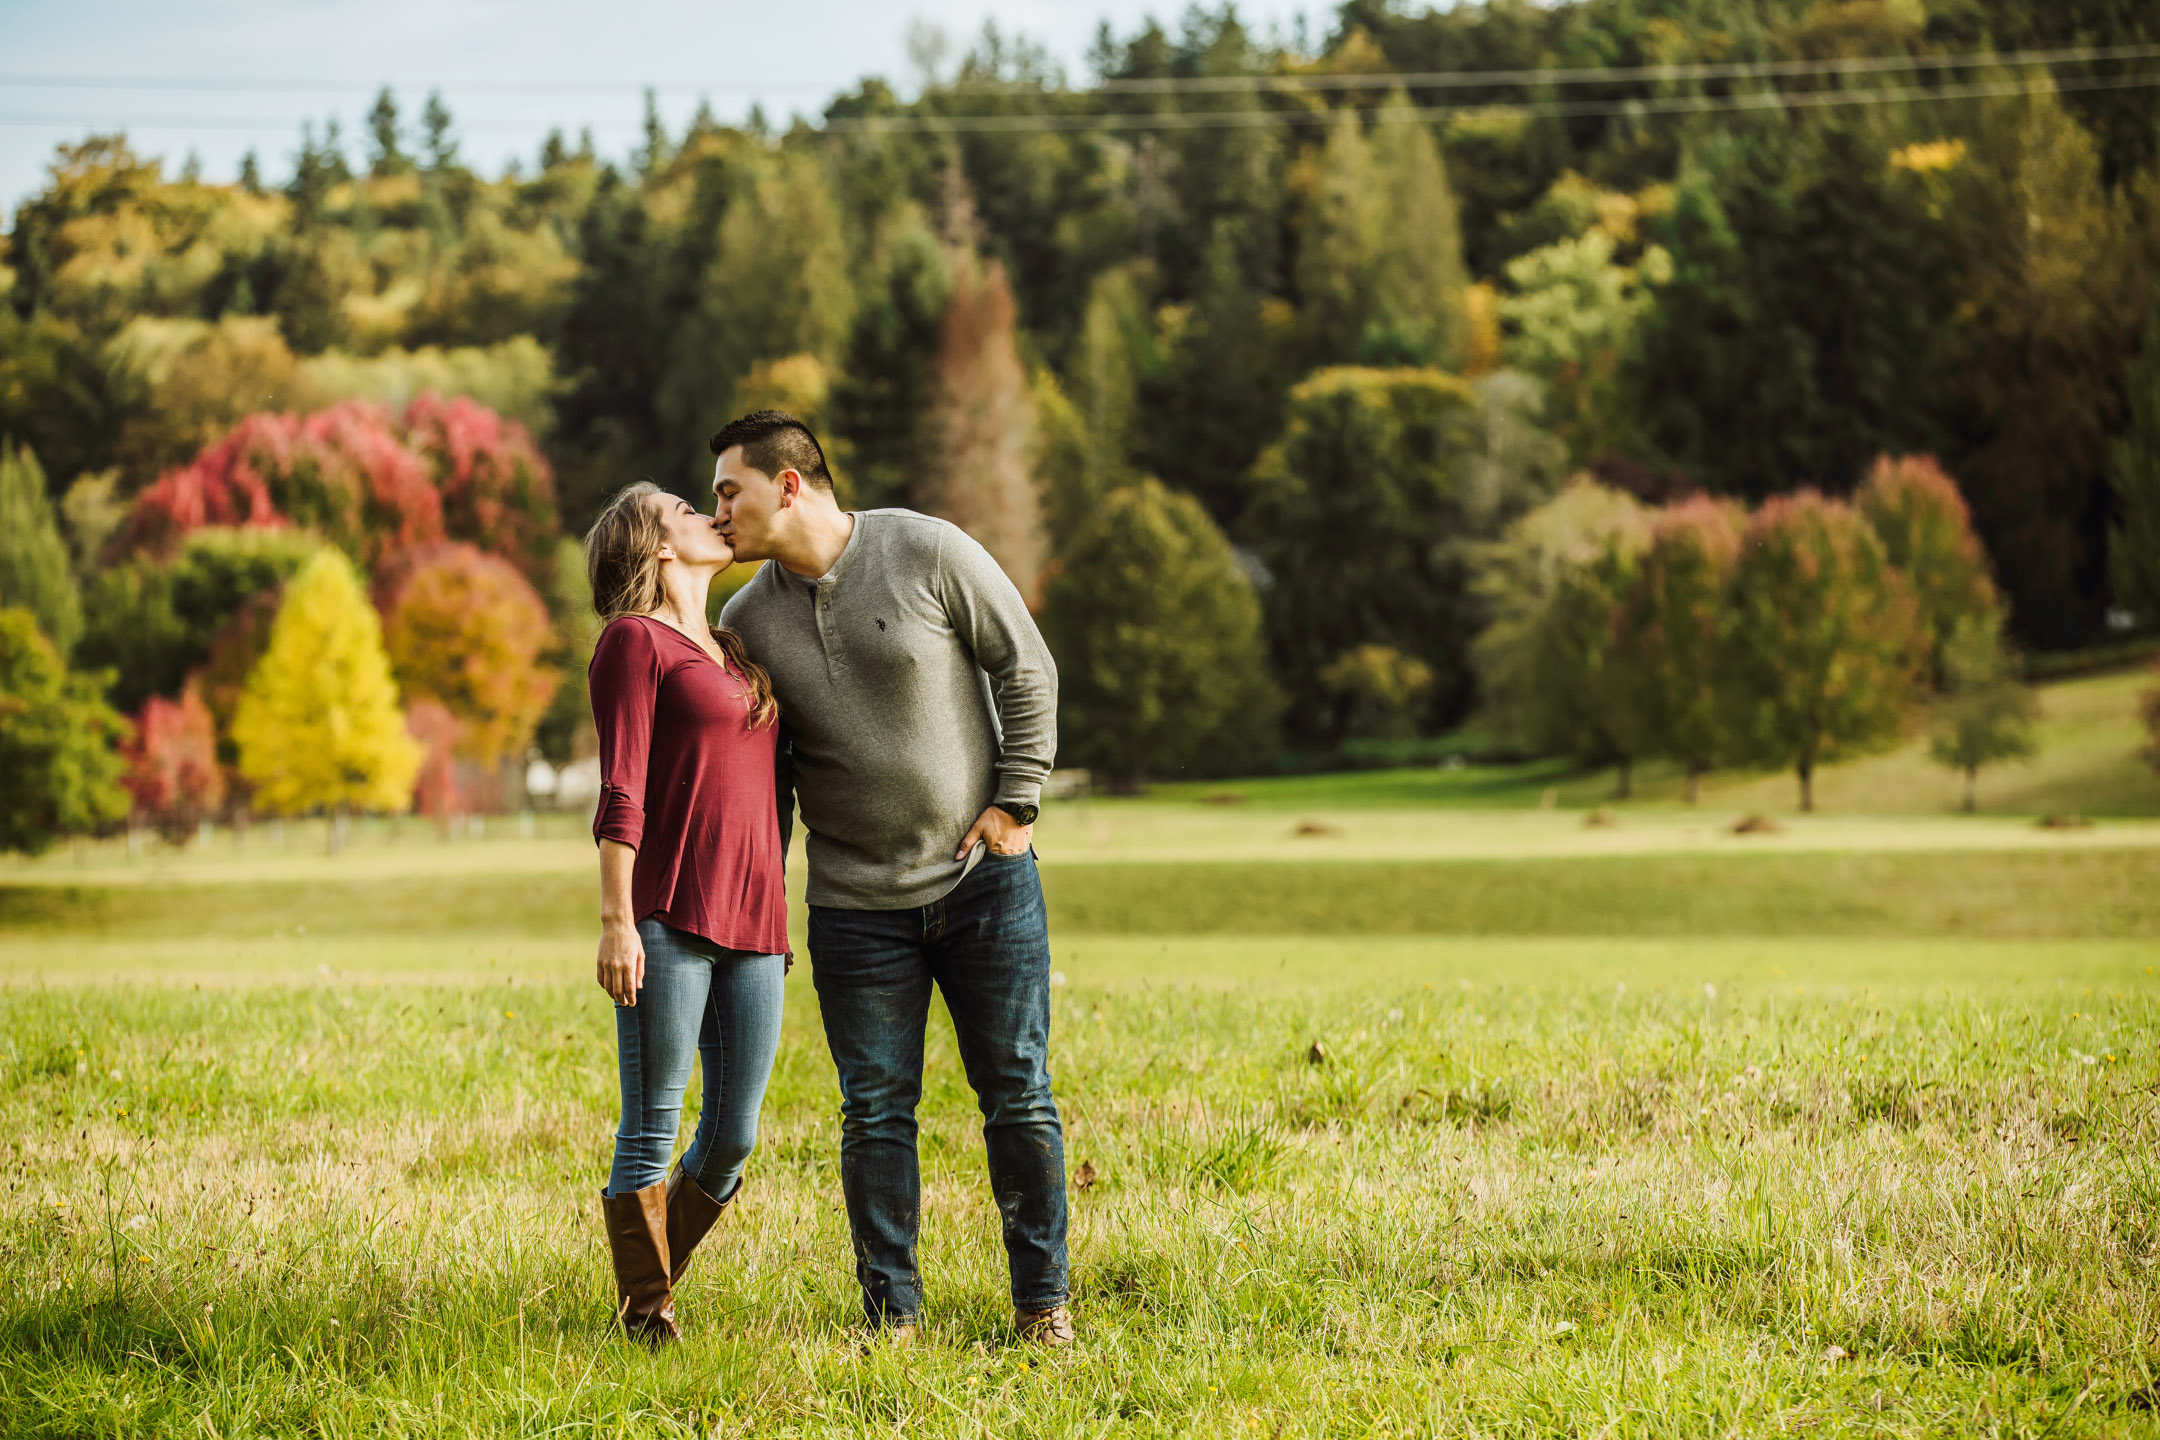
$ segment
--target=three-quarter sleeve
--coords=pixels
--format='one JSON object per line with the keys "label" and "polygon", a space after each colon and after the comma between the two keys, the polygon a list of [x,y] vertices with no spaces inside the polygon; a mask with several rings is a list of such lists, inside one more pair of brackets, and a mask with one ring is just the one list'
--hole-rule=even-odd
{"label": "three-quarter sleeve", "polygon": [[652,748],[654,708],[664,664],[647,628],[626,617],[610,624],[599,637],[589,669],[589,693],[599,745],[601,793],[593,824],[594,840],[613,840],[635,849],[643,842],[648,765]]}

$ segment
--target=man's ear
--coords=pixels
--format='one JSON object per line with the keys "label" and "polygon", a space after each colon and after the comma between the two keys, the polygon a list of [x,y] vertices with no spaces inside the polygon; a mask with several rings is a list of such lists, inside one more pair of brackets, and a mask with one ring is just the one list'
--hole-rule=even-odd
{"label": "man's ear", "polygon": [[803,480],[799,471],[793,468],[788,468],[779,473],[777,478],[783,492],[782,503],[783,508],[792,505],[802,489]]}

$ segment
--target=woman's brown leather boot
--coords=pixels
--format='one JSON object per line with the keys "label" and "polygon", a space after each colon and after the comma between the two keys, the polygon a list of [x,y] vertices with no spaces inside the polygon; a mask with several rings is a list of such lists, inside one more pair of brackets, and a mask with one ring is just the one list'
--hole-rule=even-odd
{"label": "woman's brown leather boot", "polygon": [[668,1186],[658,1183],[629,1194],[603,1197],[603,1210],[618,1294],[617,1316],[628,1335],[655,1343],[679,1340],[672,1301],[668,1241]]}
{"label": "woman's brown leather boot", "polygon": [[725,1210],[740,1195],[745,1177],[740,1177],[725,1199],[715,1200],[700,1183],[678,1164],[672,1172],[666,1185],[666,1224],[668,1253],[671,1263],[670,1284],[679,1283],[689,1264],[694,1250]]}

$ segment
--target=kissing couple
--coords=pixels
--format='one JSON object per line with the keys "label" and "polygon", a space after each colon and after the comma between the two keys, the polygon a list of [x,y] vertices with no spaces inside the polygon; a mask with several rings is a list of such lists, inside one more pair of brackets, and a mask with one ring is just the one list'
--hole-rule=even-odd
{"label": "kissing couple", "polygon": [[[842,1097],[841,1178],[864,1310],[872,1333],[912,1342],[923,1311],[916,1247],[921,1211],[917,1123],[931,987],[942,993],[979,1109],[1020,1336],[1047,1345],[1070,1342],[1064,1145],[1047,1064],[1051,957],[1031,831],[1057,739],[1055,665],[1018,591],[985,549],[953,524],[903,509],[842,510],[818,440],[796,417],[768,409],[732,421],[712,437],[714,514],[646,482],[614,495],[584,540],[594,607],[604,623],[589,670],[603,786],[593,825],[603,882],[597,980],[615,1001],[622,1109],[603,1206],[623,1328],[647,1340],[679,1339],[673,1295],[699,1243],[741,1192],[781,1031],[784,977],[791,964],[782,863],[797,803],[805,831],[810,969]],[[732,563],[767,562],[727,603],[719,630],[707,625],[709,587]],[[694,1138],[669,1170],[693,1058],[702,1070],[703,1102]]]}

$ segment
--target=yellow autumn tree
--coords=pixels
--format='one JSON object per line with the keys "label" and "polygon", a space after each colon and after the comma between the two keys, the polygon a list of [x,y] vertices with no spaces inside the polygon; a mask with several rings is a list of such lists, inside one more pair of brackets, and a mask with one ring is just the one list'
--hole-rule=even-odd
{"label": "yellow autumn tree", "polygon": [[231,724],[240,774],[254,786],[254,803],[274,814],[296,814],[314,810],[400,811],[409,805],[423,751],[407,730],[376,615],[352,566],[338,551],[319,551],[288,585],[265,652],[249,674]]}

